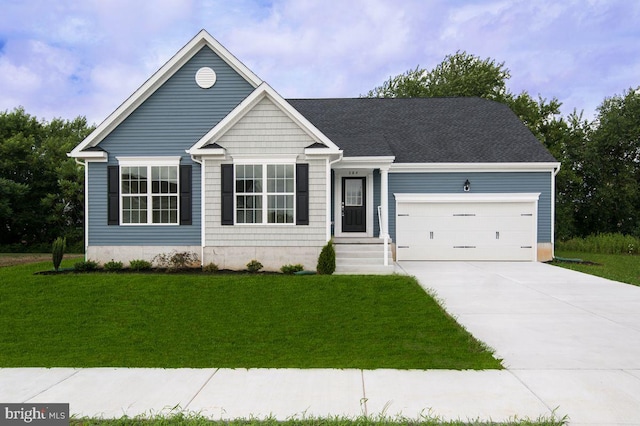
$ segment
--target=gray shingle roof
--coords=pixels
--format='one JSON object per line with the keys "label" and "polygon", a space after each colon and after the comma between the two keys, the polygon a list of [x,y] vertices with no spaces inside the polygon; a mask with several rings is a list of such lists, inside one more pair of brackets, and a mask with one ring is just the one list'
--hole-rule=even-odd
{"label": "gray shingle roof", "polygon": [[552,162],[556,161],[544,146],[506,105],[479,98],[350,98],[346,99],[291,99],[287,101],[330,139],[343,150],[345,157],[372,156],[396,156],[395,163],[464,162]]}

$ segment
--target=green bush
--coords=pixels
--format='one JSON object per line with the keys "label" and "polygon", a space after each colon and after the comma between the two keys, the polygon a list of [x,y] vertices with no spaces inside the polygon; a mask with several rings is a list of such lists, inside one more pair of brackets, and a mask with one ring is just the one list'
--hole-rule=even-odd
{"label": "green bush", "polygon": [[247,270],[252,273],[255,273],[259,271],[263,268],[263,265],[258,261],[254,259],[247,263]]}
{"label": "green bush", "polygon": [[333,245],[333,240],[329,240],[325,246],[323,247],[318,259],[317,268],[317,273],[325,275],[330,275],[334,273],[336,268],[336,258],[335,251]]}
{"label": "green bush", "polygon": [[293,265],[287,264],[289,265],[284,265],[280,268],[282,273],[286,274],[291,275],[304,270],[304,266],[300,264]]}
{"label": "green bush", "polygon": [[202,268],[203,272],[208,273],[215,273],[219,271],[219,268],[217,264],[213,263],[209,263],[209,264],[205,266]]}
{"label": "green bush", "polygon": [[584,238],[575,238],[565,241],[561,241],[557,242],[557,249],[567,251],[575,251],[591,253],[608,254],[625,254],[636,255],[640,254],[640,238],[635,237],[618,233],[606,233],[602,234],[592,235]]}
{"label": "green bush", "polygon": [[153,267],[152,266],[151,262],[144,260],[138,259],[134,259],[136,260],[131,260],[129,264],[129,268],[133,271],[144,271],[149,270]]}
{"label": "green bush", "polygon": [[114,261],[112,258],[112,260],[108,262],[103,265],[104,270],[108,272],[114,272],[121,271],[123,268],[123,263],[119,261]]}
{"label": "green bush", "polygon": [[56,272],[58,271],[65,251],[66,245],[66,238],[62,237],[58,237],[52,244],[52,256],[53,266]]}
{"label": "green bush", "polygon": [[77,272],[89,272],[94,271],[98,269],[98,263],[94,261],[90,260],[85,260],[87,261],[82,261],[74,263],[74,270]]}

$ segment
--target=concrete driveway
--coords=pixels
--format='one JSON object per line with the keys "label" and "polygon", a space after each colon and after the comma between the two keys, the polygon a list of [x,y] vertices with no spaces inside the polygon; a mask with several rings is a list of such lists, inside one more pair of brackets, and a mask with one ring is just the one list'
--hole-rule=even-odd
{"label": "concrete driveway", "polygon": [[559,414],[569,414],[573,424],[640,424],[640,288],[540,263],[448,262],[401,262],[400,266],[407,274],[414,275],[425,289],[435,292],[450,313],[476,337],[491,346],[508,370],[549,407],[559,407]]}

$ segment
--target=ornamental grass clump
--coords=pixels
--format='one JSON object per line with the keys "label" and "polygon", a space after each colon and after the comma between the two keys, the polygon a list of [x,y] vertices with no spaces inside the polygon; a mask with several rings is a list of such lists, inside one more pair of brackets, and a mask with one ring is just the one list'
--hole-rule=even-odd
{"label": "ornamental grass clump", "polygon": [[66,238],[62,237],[58,237],[52,244],[52,259],[54,268],[56,272],[59,271],[59,268],[62,261],[66,246]]}

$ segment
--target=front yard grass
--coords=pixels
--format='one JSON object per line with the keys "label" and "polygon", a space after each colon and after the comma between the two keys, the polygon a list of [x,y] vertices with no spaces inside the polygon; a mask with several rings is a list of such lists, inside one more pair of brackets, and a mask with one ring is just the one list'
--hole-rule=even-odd
{"label": "front yard grass", "polygon": [[594,263],[593,265],[577,263],[555,262],[553,264],[562,267],[594,275],[613,280],[640,286],[640,256],[636,255],[622,254],[600,254],[572,251],[560,251],[556,250],[556,257],[575,259],[581,259],[585,261]]}
{"label": "front yard grass", "polygon": [[[50,263],[0,267],[0,367],[143,367],[291,368],[500,369],[501,365],[484,346],[462,328],[409,276],[316,276],[162,274],[86,274],[32,275],[36,271],[51,269]],[[71,266],[74,261],[66,260],[62,266]]]}

